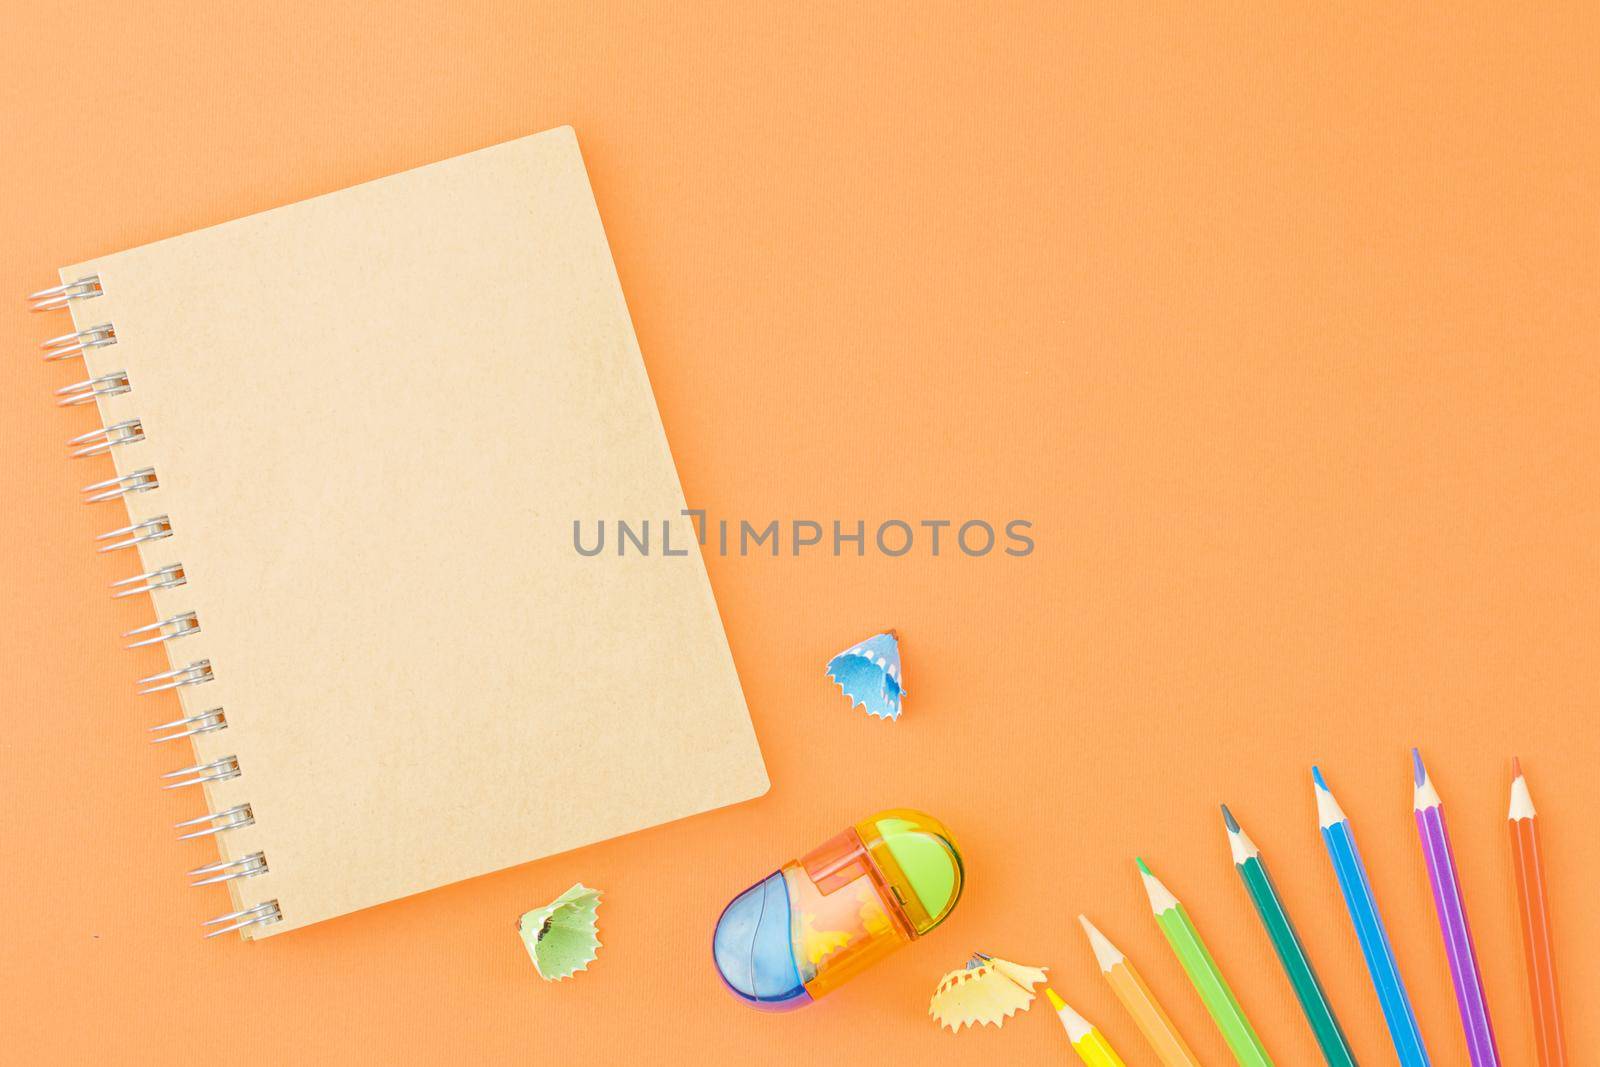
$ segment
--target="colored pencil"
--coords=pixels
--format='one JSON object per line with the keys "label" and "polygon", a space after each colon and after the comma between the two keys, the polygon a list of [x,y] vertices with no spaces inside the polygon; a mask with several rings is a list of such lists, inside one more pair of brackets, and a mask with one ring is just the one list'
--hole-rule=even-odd
{"label": "colored pencil", "polygon": [[1105,937],[1085,916],[1080,914],[1079,920],[1084,929],[1104,978],[1164,1067],[1201,1067],[1199,1061],[1130,960]]}
{"label": "colored pencil", "polygon": [[1513,776],[1508,817],[1523,945],[1532,1007],[1536,1048],[1540,1067],[1565,1067],[1567,1061],[1561,1016],[1560,1000],[1554,965],[1542,859],[1534,805],[1518,759],[1512,761]]}
{"label": "colored pencil", "polygon": [[1052,988],[1046,987],[1045,993],[1057,1014],[1079,1059],[1088,1067],[1126,1067],[1123,1061],[1101,1032],[1065,1003]]}
{"label": "colored pencil", "polygon": [[1413,748],[1414,802],[1415,819],[1454,987],[1455,995],[1472,1067],[1498,1067],[1500,1059],[1485,996],[1481,973],[1465,908],[1457,867],[1440,798],[1417,750]]}
{"label": "colored pencil", "polygon": [[1312,770],[1320,829],[1364,959],[1401,1067],[1427,1067],[1430,1063],[1425,1045],[1348,819],[1331,792],[1318,767]]}
{"label": "colored pencil", "polygon": [[1348,1041],[1335,1016],[1330,1003],[1262,859],[1258,848],[1237,822],[1225,804],[1221,808],[1235,867],[1284,970],[1326,1062],[1333,1067],[1355,1067],[1356,1061]]}
{"label": "colored pencil", "polygon": [[1158,925],[1225,1040],[1236,1061],[1244,1067],[1272,1067],[1272,1061],[1182,904],[1153,874],[1141,858],[1137,862]]}

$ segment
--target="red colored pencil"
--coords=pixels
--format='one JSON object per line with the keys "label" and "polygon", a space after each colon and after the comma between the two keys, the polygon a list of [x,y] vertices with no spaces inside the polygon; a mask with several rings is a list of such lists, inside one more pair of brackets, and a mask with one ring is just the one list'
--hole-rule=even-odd
{"label": "red colored pencil", "polygon": [[1567,1060],[1562,1030],[1560,1001],[1554,966],[1544,876],[1535,809],[1518,759],[1512,758],[1513,779],[1510,794],[1509,824],[1523,944],[1528,975],[1539,1067],[1565,1067]]}

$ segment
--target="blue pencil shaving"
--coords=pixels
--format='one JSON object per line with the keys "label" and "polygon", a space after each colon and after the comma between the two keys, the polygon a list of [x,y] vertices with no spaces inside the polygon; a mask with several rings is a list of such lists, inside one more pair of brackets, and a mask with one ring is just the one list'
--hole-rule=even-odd
{"label": "blue pencil shaving", "polygon": [[897,636],[893,630],[873,636],[834,656],[827,665],[826,674],[852,702],[852,707],[861,706],[870,716],[894,720],[899,717],[905,692]]}

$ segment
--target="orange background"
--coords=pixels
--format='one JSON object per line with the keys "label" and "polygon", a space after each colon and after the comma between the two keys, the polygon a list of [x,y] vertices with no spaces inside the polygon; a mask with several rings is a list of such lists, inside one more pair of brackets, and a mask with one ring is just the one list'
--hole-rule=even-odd
{"label": "orange background", "polygon": [[[1503,819],[1509,755],[1521,753],[1541,805],[1574,1062],[1599,1059],[1600,920],[1593,905],[1594,639],[1600,628],[1600,385],[1595,354],[1600,118],[1593,5],[1530,14],[1394,12],[1381,5],[1289,15],[1154,8],[1106,15],[1055,4],[831,7],[417,4],[364,14],[316,5],[11,5],[4,17],[0,285],[7,627],[0,861],[0,1039],[14,1060],[627,1063],[1065,1062],[1070,1053],[1045,1010],[954,1037],[925,1017],[935,979],[975,948],[1051,967],[1055,986],[1137,1064],[1152,1062],[1097,976],[1072,916],[1086,910],[1137,962],[1208,1063],[1226,1055],[1157,935],[1130,860],[1140,851],[1188,905],[1280,1064],[1315,1063],[1315,1050],[1230,866],[1215,803],[1226,799],[1263,847],[1363,1062],[1393,1062],[1315,827],[1307,766],[1320,760],[1355,823],[1436,1063],[1465,1057],[1411,817],[1407,746],[1421,743],[1447,802],[1506,1062],[1532,1060]],[[142,740],[177,704],[133,697],[132,679],[164,666],[158,651],[122,652],[116,634],[148,620],[148,603],[105,597],[128,562],[94,555],[91,538],[118,517],[75,500],[110,464],[65,460],[60,443],[93,422],[48,400],[77,368],[39,362],[34,343],[65,328],[65,316],[27,316],[20,299],[63,263],[161,238],[563,123],[577,128],[688,498],[718,518],[1031,518],[1039,546],[1031,557],[710,558],[709,567],[775,787],[763,800],[417,897],[255,946],[199,941],[196,925],[226,902],[180,877],[212,854],[166,828],[198,807],[155,786],[183,755]],[[738,890],[870,811],[899,803],[928,808],[957,830],[970,864],[969,893],[946,927],[801,1016],[763,1017],[724,995],[707,958],[717,911]],[[518,914],[580,880],[604,888],[602,956],[590,972],[560,986],[538,981],[512,928]],[[852,713],[821,675],[829,654],[890,624],[903,635],[910,699],[894,726]]]}

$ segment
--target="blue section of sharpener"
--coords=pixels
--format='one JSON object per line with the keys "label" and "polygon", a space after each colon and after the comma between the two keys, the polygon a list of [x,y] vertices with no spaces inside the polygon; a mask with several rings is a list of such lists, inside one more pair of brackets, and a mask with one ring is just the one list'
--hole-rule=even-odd
{"label": "blue section of sharpener", "polygon": [[713,954],[720,976],[729,989],[755,1007],[769,1011],[787,1011],[810,1002],[795,961],[788,891],[783,872],[777,872],[738,895],[725,909],[718,922],[713,939]]}

